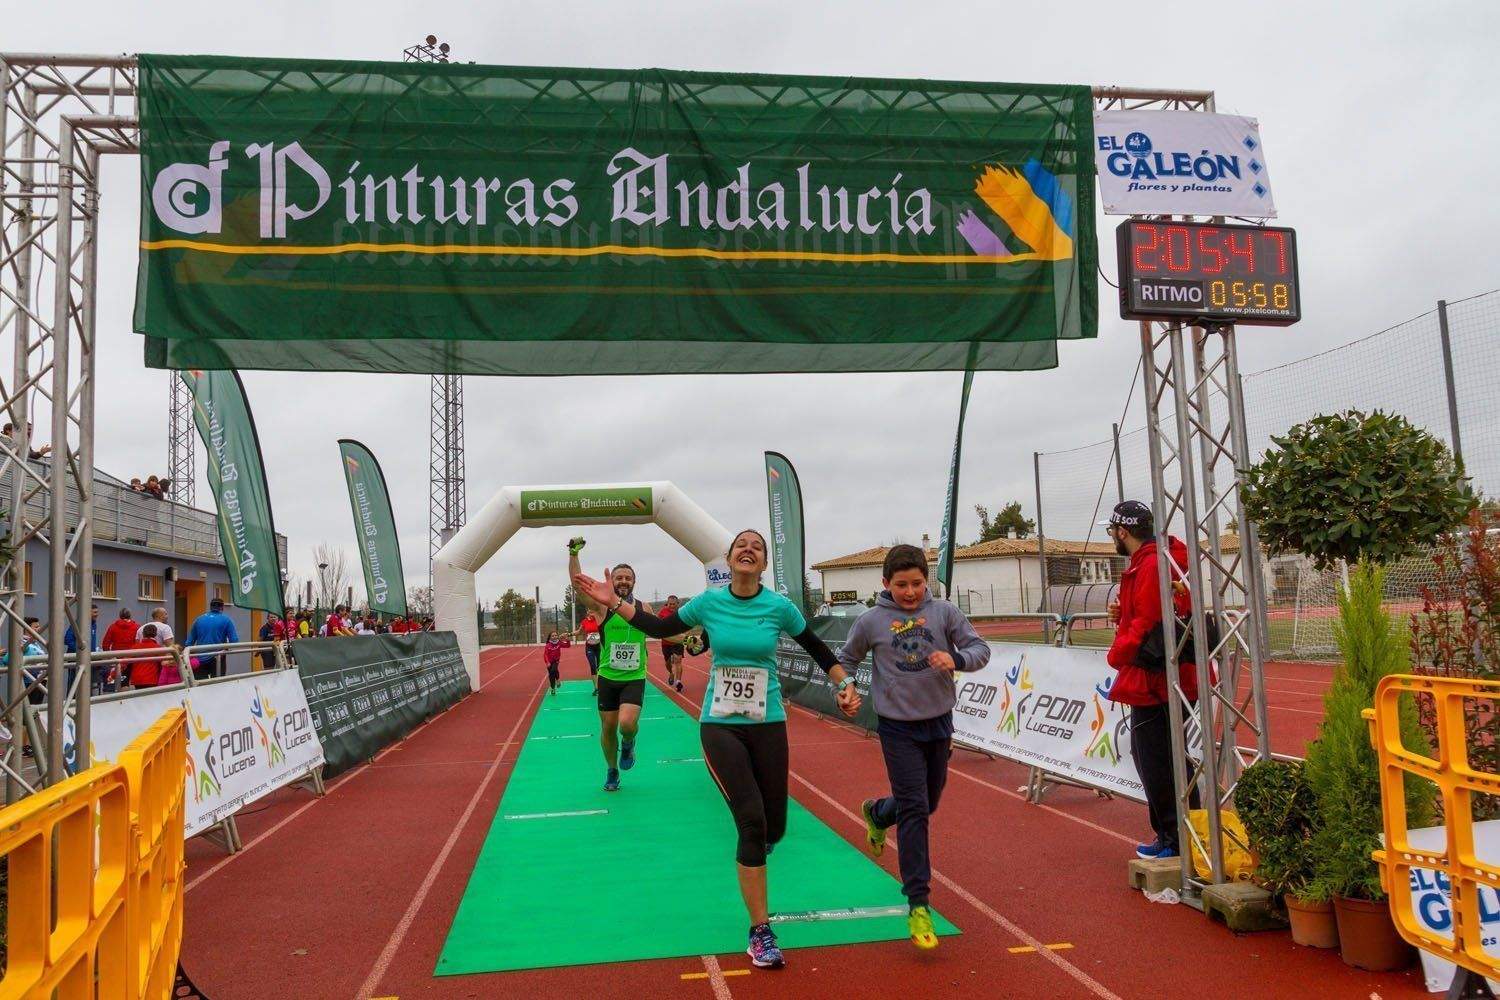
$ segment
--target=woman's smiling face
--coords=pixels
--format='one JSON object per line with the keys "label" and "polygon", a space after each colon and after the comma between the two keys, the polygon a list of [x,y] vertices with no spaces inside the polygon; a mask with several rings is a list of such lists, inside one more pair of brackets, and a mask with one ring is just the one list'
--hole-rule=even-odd
{"label": "woman's smiling face", "polygon": [[737,535],[731,545],[728,555],[729,565],[732,571],[759,574],[765,570],[768,562],[765,542],[758,532],[751,530],[746,530]]}

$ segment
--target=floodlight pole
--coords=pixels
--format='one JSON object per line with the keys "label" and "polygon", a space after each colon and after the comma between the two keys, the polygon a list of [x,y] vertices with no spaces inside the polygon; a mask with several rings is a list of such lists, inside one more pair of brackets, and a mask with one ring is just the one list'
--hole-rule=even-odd
{"label": "floodlight pole", "polygon": [[[431,375],[430,394],[429,482],[429,585],[431,585],[433,560],[439,549],[464,525],[466,518],[466,483],[463,414],[463,380],[459,374],[441,373]],[[427,35],[423,42],[407,47],[403,52],[404,62],[445,63],[449,61],[449,45],[439,41],[435,35]]]}

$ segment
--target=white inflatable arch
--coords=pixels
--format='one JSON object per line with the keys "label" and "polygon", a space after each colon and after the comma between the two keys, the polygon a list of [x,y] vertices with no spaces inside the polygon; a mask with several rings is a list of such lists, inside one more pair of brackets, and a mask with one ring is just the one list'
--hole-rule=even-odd
{"label": "white inflatable arch", "polygon": [[[732,539],[731,533],[669,481],[643,483],[575,486],[506,487],[500,491],[437,552],[433,564],[433,597],[436,628],[455,631],[472,687],[479,688],[479,638],[475,574],[520,528],[578,525],[655,523],[704,564],[707,586],[723,586],[730,580],[725,554]],[[565,562],[559,545],[558,576],[564,575]]]}

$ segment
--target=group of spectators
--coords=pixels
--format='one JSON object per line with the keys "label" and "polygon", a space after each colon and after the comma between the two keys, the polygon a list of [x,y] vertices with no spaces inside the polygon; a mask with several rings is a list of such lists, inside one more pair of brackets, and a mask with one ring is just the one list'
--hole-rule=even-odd
{"label": "group of spectators", "polygon": [[309,610],[287,611],[284,618],[270,617],[262,626],[258,638],[262,641],[277,641],[300,638],[361,635],[400,634],[434,630],[433,618],[412,615],[387,618],[369,611],[359,614],[353,613],[347,605],[339,605],[320,624],[316,619],[316,612]]}
{"label": "group of spectators", "polygon": [[143,482],[140,478],[131,478],[129,489],[134,492],[144,493],[158,500],[165,500],[170,491],[171,479],[152,475]]}

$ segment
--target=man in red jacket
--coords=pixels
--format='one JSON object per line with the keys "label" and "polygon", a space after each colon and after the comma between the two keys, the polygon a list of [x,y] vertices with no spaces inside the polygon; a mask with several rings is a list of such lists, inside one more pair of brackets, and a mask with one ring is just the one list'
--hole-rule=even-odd
{"label": "man in red jacket", "polygon": [[[1155,842],[1136,847],[1139,858],[1175,858],[1179,852],[1177,803],[1173,774],[1167,679],[1164,669],[1149,669],[1138,662],[1140,649],[1154,630],[1159,638],[1163,619],[1158,576],[1158,554],[1152,511],[1143,502],[1131,500],[1117,504],[1106,526],[1118,552],[1131,559],[1119,583],[1118,599],[1109,605],[1109,615],[1118,627],[1106,659],[1118,672],[1109,694],[1110,700],[1130,707],[1131,751],[1143,788]],[[1180,617],[1191,614],[1191,601],[1183,580],[1187,563],[1186,546],[1174,536],[1169,543],[1175,614]],[[1184,693],[1194,701],[1198,696],[1196,667],[1191,663],[1179,663],[1179,678]],[[1198,808],[1196,787],[1191,805]]]}
{"label": "man in red jacket", "polygon": [[122,608],[116,621],[109,626],[101,642],[101,647],[104,651],[127,650],[135,648],[138,627],[129,608]]}

